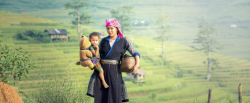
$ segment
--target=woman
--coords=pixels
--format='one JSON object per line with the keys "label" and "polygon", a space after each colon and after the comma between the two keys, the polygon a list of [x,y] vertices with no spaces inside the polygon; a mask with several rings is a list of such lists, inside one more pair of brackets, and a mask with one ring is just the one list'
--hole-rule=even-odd
{"label": "woman", "polygon": [[[101,65],[104,71],[104,77],[106,81],[109,86],[109,88],[105,89],[102,85],[101,79],[100,79],[99,75],[92,75],[91,78],[88,89],[88,94],[86,95],[93,96],[94,96],[95,103],[117,103],[128,102],[128,100],[126,88],[124,81],[122,79],[122,74],[120,71],[120,62],[122,57],[125,53],[128,50],[135,58],[136,63],[134,67],[133,66],[133,70],[132,74],[136,74],[139,67],[139,57],[140,55],[132,45],[131,43],[124,38],[123,39],[123,35],[121,31],[119,22],[116,20],[106,19],[106,26],[107,32],[109,36],[102,39],[99,45],[99,52],[101,60]],[[98,71],[94,71],[94,74],[98,73]],[[93,83],[93,81],[94,77],[95,79]],[[93,86],[94,84],[94,88],[93,90]]]}

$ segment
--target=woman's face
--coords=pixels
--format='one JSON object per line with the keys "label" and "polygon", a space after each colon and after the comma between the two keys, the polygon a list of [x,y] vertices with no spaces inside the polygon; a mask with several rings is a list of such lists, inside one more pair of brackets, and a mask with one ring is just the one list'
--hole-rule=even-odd
{"label": "woman's face", "polygon": [[110,26],[106,26],[107,32],[109,35],[109,36],[113,37],[111,36],[116,36],[117,35],[117,31],[118,31],[116,27]]}

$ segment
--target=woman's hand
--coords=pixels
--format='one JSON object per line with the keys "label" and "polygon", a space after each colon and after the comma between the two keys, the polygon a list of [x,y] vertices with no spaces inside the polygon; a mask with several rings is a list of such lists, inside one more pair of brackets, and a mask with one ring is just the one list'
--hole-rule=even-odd
{"label": "woman's hand", "polygon": [[133,71],[132,74],[135,75],[140,67],[140,66],[136,64],[133,68],[132,71]]}
{"label": "woman's hand", "polygon": [[135,57],[135,65],[132,70],[133,71],[132,74],[135,75],[140,67],[139,64],[139,56],[137,54]]}

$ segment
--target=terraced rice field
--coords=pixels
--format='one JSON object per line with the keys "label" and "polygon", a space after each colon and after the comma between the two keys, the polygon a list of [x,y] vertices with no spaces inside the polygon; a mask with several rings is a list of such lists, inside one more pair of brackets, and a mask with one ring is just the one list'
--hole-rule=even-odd
{"label": "terraced rice field", "polygon": [[[200,101],[206,101],[209,87],[213,89],[212,100],[214,102],[218,102],[229,94],[233,101],[237,101],[237,89],[238,83],[243,83],[243,99],[250,98],[250,88],[246,88],[250,86],[249,76],[250,70],[250,62],[236,58],[234,58],[216,53],[212,53],[211,57],[217,58],[220,63],[221,69],[214,69],[211,74],[212,78],[210,82],[205,79],[207,71],[206,66],[203,62],[206,58],[205,53],[194,51],[191,48],[177,44],[167,42],[165,45],[165,56],[166,66],[161,58],[161,42],[143,37],[134,37],[131,35],[136,40],[131,41],[141,55],[140,64],[142,69],[149,73],[146,76],[145,83],[137,84],[132,81],[126,80],[126,74],[123,72],[123,77],[126,83],[131,103],[150,103],[154,102],[161,103],[175,103],[179,101],[183,103],[188,103],[193,102],[196,97]],[[17,31],[29,29],[31,27],[21,26],[11,26],[10,24],[24,21],[31,22],[37,22],[37,20],[41,20],[41,22],[55,22],[52,21],[31,17],[24,15],[9,14],[4,16],[0,14],[0,18],[5,18],[0,21],[7,25],[0,25],[0,29],[4,37],[2,45],[10,45],[11,48],[22,47],[28,49],[32,54],[31,58],[33,63],[36,63],[37,69],[29,70],[28,79],[24,78],[19,82],[18,89],[23,91],[31,97],[32,92],[41,87],[41,83],[49,81],[49,79],[71,79],[76,84],[83,86],[87,85],[92,71],[87,68],[74,65],[79,60],[78,53],[78,42],[66,42],[42,44],[29,44],[25,41],[18,41],[13,38]],[[38,29],[40,30],[48,28],[58,28],[56,27],[32,27],[34,29]],[[156,94],[156,98],[152,98],[152,94]],[[23,19],[16,19],[21,18]]]}

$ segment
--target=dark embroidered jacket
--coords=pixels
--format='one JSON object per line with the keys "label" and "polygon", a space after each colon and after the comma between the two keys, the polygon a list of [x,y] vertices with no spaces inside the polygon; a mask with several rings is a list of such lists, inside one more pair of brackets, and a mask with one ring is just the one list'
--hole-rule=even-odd
{"label": "dark embroidered jacket", "polygon": [[[120,61],[123,55],[125,54],[126,50],[128,50],[129,51],[131,55],[135,57],[136,55],[140,56],[140,54],[138,52],[128,40],[124,38],[121,38],[117,37],[117,40],[116,38],[114,45],[113,43],[112,49],[109,53],[109,51],[111,48],[109,42],[110,38],[109,36],[104,38],[103,38],[100,43],[99,46],[99,50],[100,58],[103,59],[109,59],[116,60]],[[108,53],[110,54],[106,57],[106,56]]]}

